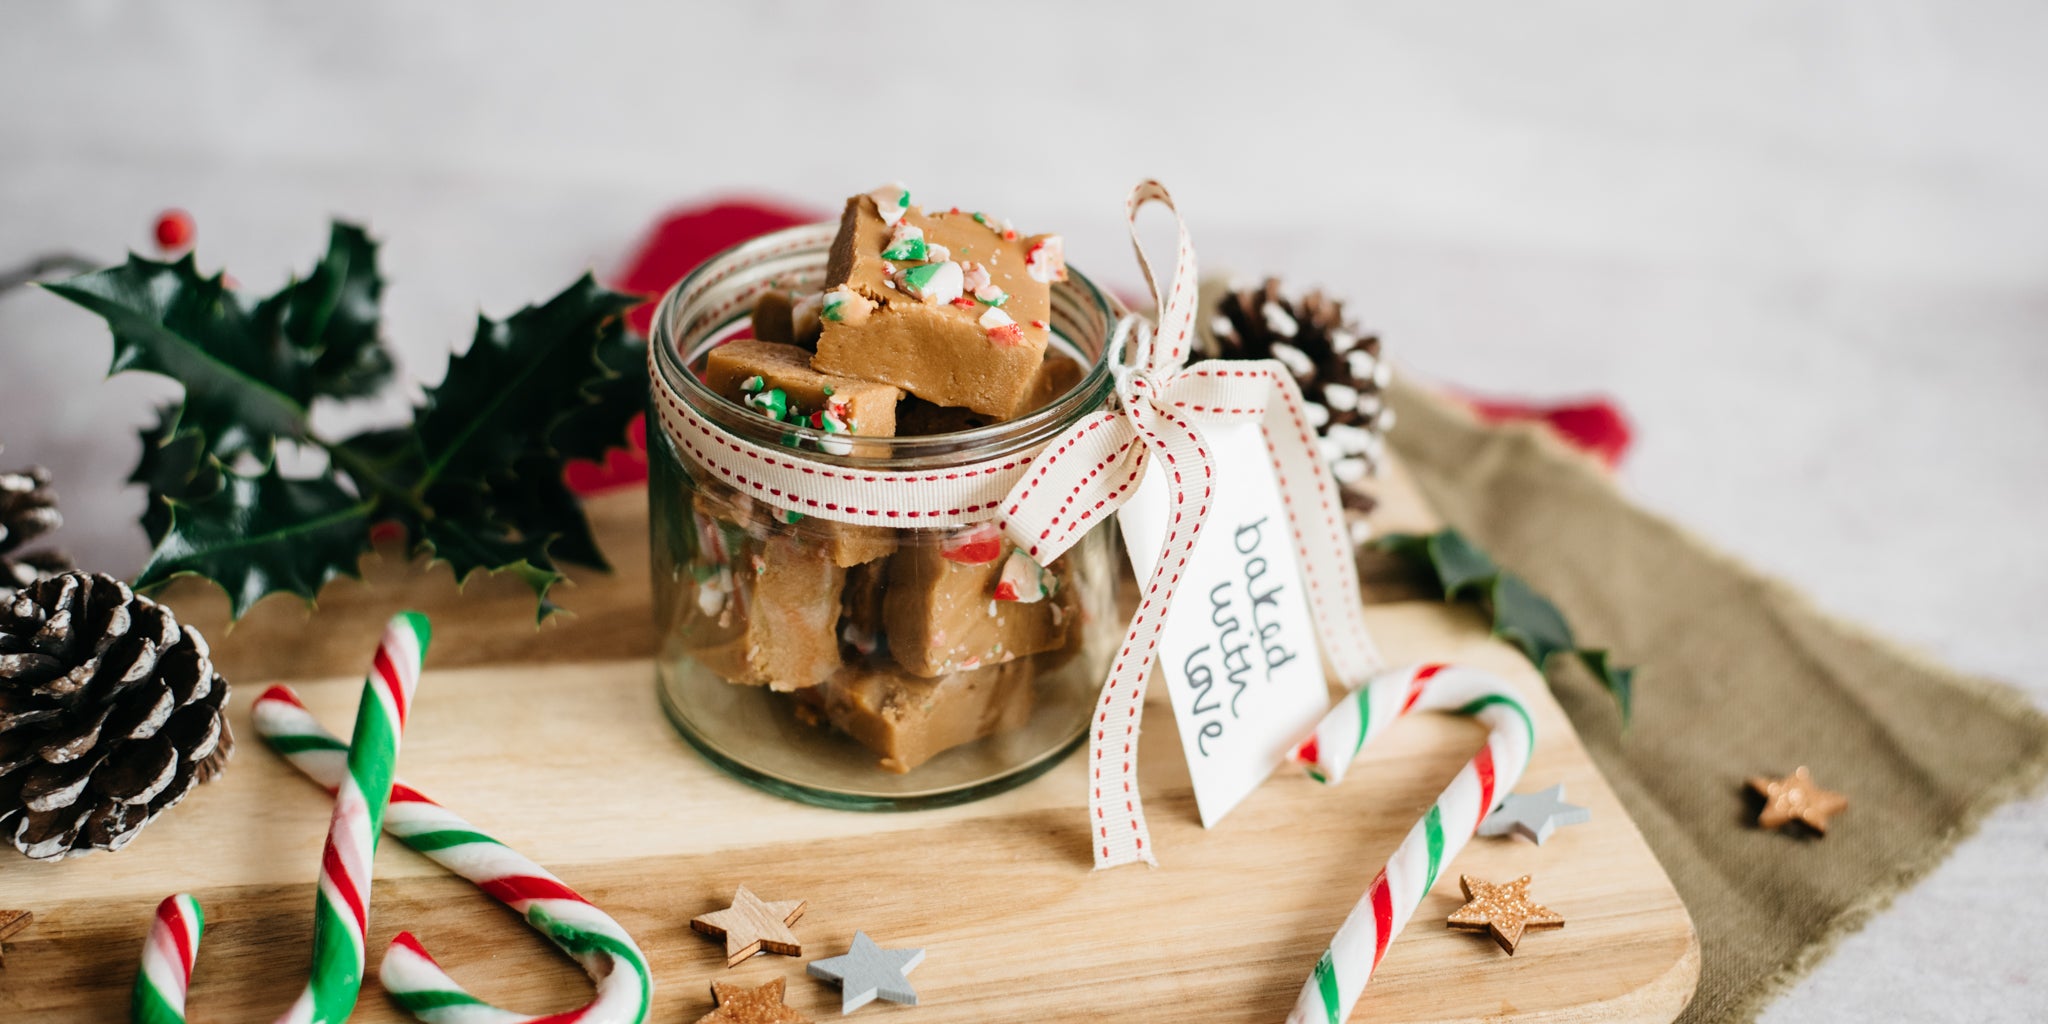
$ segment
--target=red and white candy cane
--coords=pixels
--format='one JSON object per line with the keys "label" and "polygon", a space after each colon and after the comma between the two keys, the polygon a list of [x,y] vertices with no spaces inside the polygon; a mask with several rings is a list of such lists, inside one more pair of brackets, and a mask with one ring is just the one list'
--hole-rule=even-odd
{"label": "red and white candy cane", "polygon": [[[391,787],[401,738],[431,636],[426,617],[416,612],[402,612],[388,622],[364,685],[353,736],[335,792],[335,807],[323,855],[316,899],[312,969],[306,988],[281,1019],[279,1024],[342,1024],[354,1010],[362,982],[374,853]],[[180,935],[161,906],[137,983],[138,995],[147,988],[154,998],[136,1000],[130,1015],[139,1024],[183,1021],[185,991],[197,953],[199,908],[189,897],[174,897],[164,905],[191,914],[190,943],[180,958],[154,956],[158,929],[174,944]]]}
{"label": "red and white candy cane", "polygon": [[1533,719],[1513,689],[1490,673],[1456,666],[1425,664],[1382,673],[1334,707],[1293,754],[1315,779],[1335,784],[1366,744],[1410,711],[1442,711],[1473,717],[1490,726],[1486,743],[1416,823],[1344,922],[1316,966],[1287,1020],[1292,1024],[1341,1024],[1350,1014],[1393,937],[1400,932],[1444,869],[1458,854],[1496,802],[1496,795],[1510,791],[1525,771],[1535,742]]}
{"label": "red and white candy cane", "polygon": [[[544,1020],[550,1024],[642,1024],[649,1015],[654,982],[644,955],[622,926],[538,865],[400,781],[395,783],[383,827],[397,839],[508,905],[586,969],[596,985],[596,997],[580,1009],[537,1017],[497,1008],[475,997],[449,978],[410,932],[400,932],[386,950],[378,978],[395,1001],[428,1024],[516,1024]],[[295,767],[321,786],[332,789],[345,777],[344,744],[319,724],[288,687],[272,686],[253,705],[256,732]]]}
{"label": "red and white candy cane", "polygon": [[[1090,734],[1089,813],[1096,867],[1155,860],[1139,799],[1136,765],[1140,712],[1162,625],[1208,511],[1219,471],[1202,430],[1216,424],[1257,423],[1282,497],[1319,640],[1334,674],[1348,686],[1357,686],[1382,663],[1366,629],[1338,489],[1321,454],[1297,385],[1281,364],[1269,360],[1186,363],[1197,305],[1195,257],[1184,222],[1174,213],[1179,232],[1174,275],[1163,295],[1136,235],[1138,212],[1151,203],[1175,209],[1164,186],[1148,179],[1134,187],[1125,205],[1139,262],[1154,293],[1158,326],[1132,315],[1118,324],[1116,338],[1129,343],[1129,354],[1114,343],[1106,353],[1116,381],[1116,406],[1084,416],[1037,451],[928,470],[882,470],[823,461],[734,436],[693,404],[692,389],[649,350],[655,419],[681,455],[730,487],[779,507],[838,522],[894,527],[955,529],[998,520],[1009,538],[1040,565],[1049,564],[1128,500],[1155,461],[1167,487],[1169,519],[1159,555],[1104,686]],[[740,249],[685,279],[657,314],[682,336],[675,340],[686,353],[747,298],[747,293],[724,294],[719,283],[759,261],[821,243],[823,229],[795,229]]]}
{"label": "red and white candy cane", "polygon": [[185,1008],[190,979],[204,925],[203,913],[195,898],[188,894],[177,894],[162,901],[157,910],[143,950],[141,965],[134,987],[131,1008],[131,1020],[138,1024],[186,1024]]}

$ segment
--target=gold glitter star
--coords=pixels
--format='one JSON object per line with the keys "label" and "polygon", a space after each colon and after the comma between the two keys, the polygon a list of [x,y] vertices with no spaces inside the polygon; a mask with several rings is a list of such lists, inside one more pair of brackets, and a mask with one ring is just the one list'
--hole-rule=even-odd
{"label": "gold glitter star", "polygon": [[1763,828],[1778,829],[1793,821],[1799,821],[1823,836],[1826,832],[1829,818],[1847,808],[1848,800],[1844,795],[1821,788],[1805,766],[1799,766],[1792,775],[1779,779],[1752,777],[1746,782],[1750,789],[1764,796],[1766,801],[1757,822]]}
{"label": "gold glitter star", "polygon": [[754,988],[720,982],[712,983],[715,1010],[697,1020],[697,1024],[810,1024],[810,1019],[784,1004],[785,981],[779,978]]}
{"label": "gold glitter star", "polygon": [[1468,902],[1449,916],[1447,924],[1453,928],[1488,931],[1504,951],[1513,956],[1525,928],[1561,928],[1566,921],[1561,915],[1530,900],[1527,890],[1533,879],[1527,874],[1510,883],[1495,884],[1461,874],[1460,882]]}

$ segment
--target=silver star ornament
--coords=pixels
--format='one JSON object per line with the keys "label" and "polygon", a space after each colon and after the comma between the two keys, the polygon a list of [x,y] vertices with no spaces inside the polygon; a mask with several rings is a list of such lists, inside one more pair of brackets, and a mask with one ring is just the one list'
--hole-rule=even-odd
{"label": "silver star ornament", "polygon": [[840,984],[842,988],[842,1015],[850,1013],[877,998],[905,1005],[916,1005],[919,1000],[906,975],[921,963],[925,955],[923,949],[883,949],[863,932],[857,931],[848,954],[809,962],[807,969],[811,976]]}
{"label": "silver star ornament", "polygon": [[1527,794],[1511,794],[1504,799],[1499,807],[1486,817],[1477,830],[1483,836],[1519,835],[1540,845],[1548,839],[1559,825],[1579,824],[1590,820],[1590,812],[1587,808],[1564,802],[1564,785],[1559,784],[1538,792]]}

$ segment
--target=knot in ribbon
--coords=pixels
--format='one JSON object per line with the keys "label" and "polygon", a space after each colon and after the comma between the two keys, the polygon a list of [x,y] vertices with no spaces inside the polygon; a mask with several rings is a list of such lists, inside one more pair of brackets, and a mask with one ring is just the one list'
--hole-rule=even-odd
{"label": "knot in ribbon", "polygon": [[[1272,360],[1210,360],[1186,365],[1197,307],[1196,260],[1187,229],[1163,184],[1147,179],[1131,191],[1126,210],[1137,258],[1154,299],[1157,327],[1135,315],[1119,323],[1111,347],[1118,407],[1092,414],[1070,427],[1035,457],[1001,503],[1000,521],[1010,540],[1042,565],[1056,558],[1131,498],[1156,459],[1169,498],[1161,547],[1104,686],[1090,729],[1089,808],[1097,869],[1142,860],[1156,865],[1136,781],[1137,741],[1146,685],[1168,611],[1209,512],[1219,471],[1202,427],[1256,423],[1262,432],[1302,570],[1309,604],[1329,667],[1347,688],[1356,688],[1382,663],[1364,624],[1357,579],[1336,485],[1320,454],[1298,387],[1282,365]],[[1137,214],[1154,201],[1174,212],[1179,244],[1170,289],[1162,294],[1138,236]]]}

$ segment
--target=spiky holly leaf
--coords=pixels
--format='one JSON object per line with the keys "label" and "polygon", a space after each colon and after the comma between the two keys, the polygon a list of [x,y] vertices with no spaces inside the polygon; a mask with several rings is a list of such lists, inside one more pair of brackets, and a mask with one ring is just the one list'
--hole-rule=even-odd
{"label": "spiky holly leaf", "polygon": [[153,589],[180,575],[197,574],[216,582],[229,596],[232,614],[238,617],[268,592],[285,591],[312,602],[322,585],[339,575],[357,575],[357,559],[368,546],[373,502],[354,497],[329,478],[285,479],[274,464],[255,477],[224,474],[221,485],[212,495],[193,501],[170,500],[169,521],[163,536],[137,580],[137,588]]}
{"label": "spiky holly leaf", "polygon": [[1376,542],[1382,549],[1394,552],[1426,572],[1446,601],[1466,600],[1488,612],[1494,634],[1512,644],[1542,672],[1555,654],[1573,653],[1616,700],[1625,726],[1631,713],[1634,669],[1612,664],[1607,651],[1580,649],[1561,610],[1512,573],[1502,569],[1483,551],[1452,528],[1429,534],[1389,534]]}
{"label": "spiky holly leaf", "polygon": [[219,488],[222,479],[217,464],[208,455],[200,431],[182,427],[180,422],[182,407],[174,403],[160,408],[158,424],[140,429],[141,454],[128,482],[144,485],[148,490],[147,504],[141,522],[152,543],[160,543],[170,524],[170,500],[195,501],[210,495]]}
{"label": "spiky holly leaf", "polygon": [[268,463],[277,437],[303,437],[310,393],[303,352],[279,343],[275,309],[257,310],[223,283],[222,275],[201,276],[191,255],[171,264],[131,255],[124,264],[44,286],[49,290],[102,316],[113,332],[114,348],[109,374],[130,370],[158,373],[178,381],[186,390],[181,423],[198,432],[225,463],[246,453]]}
{"label": "spiky holly leaf", "polygon": [[309,360],[306,369],[308,387],[313,394],[340,399],[371,395],[390,379],[394,363],[379,336],[383,282],[377,268],[377,246],[360,226],[338,221],[331,223],[328,250],[312,271],[265,302],[282,308],[277,320],[286,339]]}
{"label": "spiky holly leaf", "polygon": [[602,328],[595,344],[595,357],[601,373],[584,384],[587,404],[569,411],[552,429],[549,436],[550,446],[565,458],[602,461],[609,450],[628,445],[627,430],[633,419],[645,410],[648,392],[647,341],[628,332],[622,319],[614,319]]}
{"label": "spiky holly leaf", "polygon": [[611,370],[600,362],[599,353],[621,334],[620,314],[640,300],[605,288],[587,273],[566,290],[539,306],[528,306],[502,322],[480,318],[470,350],[452,359],[442,384],[428,390],[426,402],[415,424],[420,446],[428,460],[426,478],[454,477],[477,480],[508,471],[524,455],[555,452],[549,437],[560,420],[595,403],[584,384],[608,376]]}
{"label": "spiky holly leaf", "polygon": [[562,464],[567,457],[602,458],[608,448],[624,442],[624,426],[643,404],[639,392],[627,393],[617,385],[644,359],[644,344],[625,335],[621,314],[637,300],[603,288],[587,275],[559,295],[502,321],[481,320],[469,351],[451,360],[444,382],[430,391],[411,431],[377,431],[342,443],[342,463],[373,492],[402,492],[408,500],[383,502],[379,510],[404,524],[416,542],[450,565],[459,581],[479,571],[511,571],[535,590],[541,619],[557,610],[546,594],[561,578],[556,559],[608,569],[577,499],[561,482]]}

